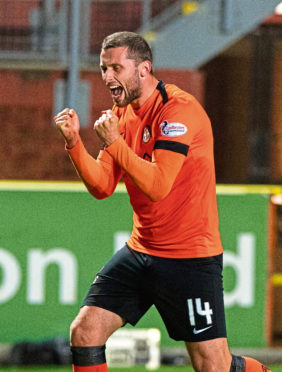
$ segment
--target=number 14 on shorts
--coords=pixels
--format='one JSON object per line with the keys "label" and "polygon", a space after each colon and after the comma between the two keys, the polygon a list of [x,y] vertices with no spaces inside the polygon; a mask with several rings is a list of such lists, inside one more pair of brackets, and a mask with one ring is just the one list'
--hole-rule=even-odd
{"label": "number 14 on shorts", "polygon": [[[193,333],[196,334],[202,333],[212,327],[212,317],[213,311],[210,306],[209,302],[204,302],[203,304],[201,298],[197,298],[195,299],[189,299],[187,300],[188,308],[189,319],[190,323],[193,328]],[[206,322],[207,326],[203,328],[197,329],[196,325],[195,314],[195,313],[199,315],[199,316],[206,317]]]}

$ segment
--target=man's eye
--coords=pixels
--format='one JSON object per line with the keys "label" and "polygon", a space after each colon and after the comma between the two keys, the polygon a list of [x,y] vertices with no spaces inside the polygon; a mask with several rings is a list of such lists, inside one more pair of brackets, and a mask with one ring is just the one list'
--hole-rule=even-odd
{"label": "man's eye", "polygon": [[103,73],[105,73],[107,69],[106,67],[101,67],[102,74]]}
{"label": "man's eye", "polygon": [[113,68],[115,72],[121,71],[120,70],[120,66],[114,66],[114,68]]}

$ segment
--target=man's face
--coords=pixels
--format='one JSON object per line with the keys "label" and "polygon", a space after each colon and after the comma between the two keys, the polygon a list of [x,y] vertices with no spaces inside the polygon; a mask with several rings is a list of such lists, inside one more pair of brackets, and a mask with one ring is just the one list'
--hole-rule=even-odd
{"label": "man's face", "polygon": [[141,83],[137,66],[135,60],[127,58],[127,47],[118,47],[102,50],[100,57],[100,66],[102,74],[102,78],[110,90],[114,104],[120,107],[124,107],[141,96]]}

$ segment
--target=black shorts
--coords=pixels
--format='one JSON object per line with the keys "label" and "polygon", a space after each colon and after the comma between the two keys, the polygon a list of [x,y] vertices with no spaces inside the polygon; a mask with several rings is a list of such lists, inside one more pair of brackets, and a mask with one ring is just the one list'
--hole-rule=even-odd
{"label": "black shorts", "polygon": [[125,246],[115,254],[111,260],[103,267],[96,277],[82,305],[97,306],[108,310],[117,314],[130,324],[135,325],[151,306],[155,305],[165,324],[171,339],[194,342],[226,337],[226,332],[223,297],[222,272],[222,255],[204,258],[182,259],[175,259],[156,257],[137,252]]}

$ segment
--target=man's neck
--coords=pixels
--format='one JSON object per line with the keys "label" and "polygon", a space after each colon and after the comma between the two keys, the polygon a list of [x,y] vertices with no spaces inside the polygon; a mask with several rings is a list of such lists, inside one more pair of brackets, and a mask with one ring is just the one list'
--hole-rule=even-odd
{"label": "man's neck", "polygon": [[150,75],[144,83],[142,89],[142,96],[130,103],[134,109],[139,109],[147,100],[153,93],[157,86],[158,82],[158,80],[152,75]]}

